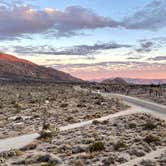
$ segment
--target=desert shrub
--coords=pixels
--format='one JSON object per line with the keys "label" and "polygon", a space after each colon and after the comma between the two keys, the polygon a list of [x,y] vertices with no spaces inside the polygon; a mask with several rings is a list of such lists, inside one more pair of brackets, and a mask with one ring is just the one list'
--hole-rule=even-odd
{"label": "desert shrub", "polygon": [[11,104],[13,104],[13,105],[17,103],[14,99],[13,101],[12,99]]}
{"label": "desert shrub", "polygon": [[19,154],[19,150],[11,149],[8,151],[2,152],[0,155],[2,158],[8,158],[21,155],[21,151]]}
{"label": "desert shrub", "polygon": [[68,116],[66,120],[67,122],[71,122],[75,119],[74,118],[70,116],[69,117]]}
{"label": "desert shrub", "polygon": [[93,144],[89,146],[89,151],[92,153],[93,152],[105,150],[105,148],[103,142],[94,142]]}
{"label": "desert shrub", "polygon": [[150,134],[146,136],[143,140],[149,144],[150,143],[155,142],[159,142],[160,140],[160,138],[154,135]]}
{"label": "desert shrub", "polygon": [[83,103],[87,102],[86,98],[81,98],[83,99],[79,99],[81,100],[78,102]]}
{"label": "desert shrub", "polygon": [[157,127],[156,126],[156,125],[153,121],[149,120],[144,124],[144,129],[147,130],[151,130]]}
{"label": "desert shrub", "polygon": [[32,99],[28,102],[31,104],[39,103],[38,102],[38,100],[36,99]]}
{"label": "desert shrub", "polygon": [[100,123],[100,121],[96,120],[94,120],[93,119],[92,124],[96,125]]}
{"label": "desert shrub", "polygon": [[134,129],[132,128],[136,128],[136,126],[137,126],[135,122],[131,122],[130,124],[129,122],[129,126],[128,124],[129,128]]}
{"label": "desert shrub", "polygon": [[77,107],[82,108],[87,106],[83,103],[79,103],[78,105],[77,103]]}
{"label": "desert shrub", "polygon": [[0,104],[0,109],[2,109],[3,108],[3,104],[1,102]]}
{"label": "desert shrub", "polygon": [[93,103],[96,105],[101,105],[102,101],[101,100],[97,100]]}
{"label": "desert shrub", "polygon": [[49,123],[44,123],[43,126],[43,130],[49,130],[51,127]]}
{"label": "desert shrub", "polygon": [[63,103],[59,106],[63,108],[64,108],[68,106],[68,103]]}
{"label": "desert shrub", "polygon": [[127,148],[127,145],[122,141],[121,140],[117,141],[114,145],[114,149],[116,150],[125,149]]}
{"label": "desert shrub", "polygon": [[99,113],[95,113],[93,116],[96,118],[101,118],[101,113],[97,112]]}
{"label": "desert shrub", "polygon": [[40,137],[38,138],[43,139],[48,139],[53,137],[53,135],[51,131],[47,130],[42,130],[40,133]]}
{"label": "desert shrub", "polygon": [[19,112],[20,111],[22,107],[21,104],[20,104],[16,102],[14,104],[14,108]]}
{"label": "desert shrub", "polygon": [[109,123],[109,120],[106,120],[102,121],[102,124],[105,125]]}

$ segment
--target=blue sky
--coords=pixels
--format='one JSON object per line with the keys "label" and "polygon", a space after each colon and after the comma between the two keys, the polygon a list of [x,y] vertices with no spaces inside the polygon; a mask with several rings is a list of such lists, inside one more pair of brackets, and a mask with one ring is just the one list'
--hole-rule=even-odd
{"label": "blue sky", "polygon": [[0,21],[1,25],[0,32],[0,51],[18,56],[32,61],[40,65],[50,66],[63,71],[70,73],[75,76],[85,79],[97,79],[116,76],[123,77],[154,78],[166,78],[166,30],[166,23],[165,19],[166,11],[166,0],[138,0],[140,1],[128,0],[124,1],[120,0],[95,0],[91,1],[87,0],[65,0],[61,1],[49,0],[0,0]]}

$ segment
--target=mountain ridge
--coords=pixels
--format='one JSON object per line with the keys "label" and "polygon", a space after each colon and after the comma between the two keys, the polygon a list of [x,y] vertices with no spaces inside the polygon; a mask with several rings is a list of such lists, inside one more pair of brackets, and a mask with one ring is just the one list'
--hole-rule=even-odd
{"label": "mountain ridge", "polygon": [[0,53],[0,76],[1,80],[23,81],[40,81],[63,82],[81,82],[82,80],[72,76],[71,75],[61,71],[48,67],[41,66],[31,62],[31,61],[26,60],[15,57],[15,56],[3,53]]}
{"label": "mountain ridge", "polygon": [[128,84],[123,78],[117,77],[113,79],[106,79],[101,82],[101,83],[108,84],[114,84],[123,85],[127,85]]}
{"label": "mountain ridge", "polygon": [[[156,78],[152,79],[140,78],[131,78],[119,77],[121,78],[127,82],[129,84],[166,84],[166,78],[164,79],[154,79]],[[91,80],[91,82],[96,82],[100,83],[104,81],[104,80],[108,80],[108,79],[112,80],[116,78],[111,77],[113,78],[103,78],[99,79]]]}

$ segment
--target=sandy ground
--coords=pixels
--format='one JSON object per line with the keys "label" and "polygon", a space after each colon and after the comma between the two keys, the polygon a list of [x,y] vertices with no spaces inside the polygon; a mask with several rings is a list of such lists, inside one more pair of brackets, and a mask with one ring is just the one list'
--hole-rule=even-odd
{"label": "sandy ground", "polygon": [[51,124],[55,127],[57,127],[79,122],[96,118],[98,118],[124,110],[128,108],[123,102],[116,98],[105,98],[98,94],[93,94],[90,92],[81,92],[77,91],[71,86],[49,85],[32,86],[14,85],[3,85],[0,89],[0,96],[1,100],[0,107],[0,138],[4,138],[38,131],[45,119]]}
{"label": "sandy ground", "polygon": [[[32,126],[41,127],[43,119],[40,112],[44,111],[49,121],[54,127],[72,124],[76,122],[83,122],[91,119],[93,124],[84,125],[81,127],[58,131],[54,132],[49,136],[38,139],[27,146],[18,150],[11,150],[0,153],[0,165],[7,166],[19,165],[24,166],[28,165],[35,166],[48,166],[61,165],[82,166],[86,165],[93,166],[113,166],[125,164],[133,166],[136,164],[139,166],[155,165],[164,166],[166,159],[166,121],[156,117],[149,112],[145,113],[137,110],[131,114],[127,113],[129,109],[121,100],[112,98],[104,97],[99,94],[92,94],[90,91],[82,92],[76,90],[71,87],[56,86],[42,87],[15,87],[14,91],[10,90],[9,86],[5,92],[12,93],[18,92],[23,96],[15,99],[19,104],[26,103],[29,107],[26,109],[21,109],[17,114],[8,109],[14,106],[10,99],[12,95],[7,99],[3,98],[6,103],[6,107],[1,108],[1,115],[8,115],[7,118],[2,118],[3,123],[0,132],[2,137],[10,136],[17,135],[26,133],[25,127],[28,127],[27,132],[32,132]],[[94,119],[109,115],[114,117],[114,118],[98,120],[93,120]],[[22,129],[14,128],[13,124],[19,124],[23,123]],[[42,98],[43,103],[40,101],[30,103],[32,98],[35,99]],[[60,118],[58,119],[53,116],[56,109],[61,113],[57,114]],[[27,98],[27,92],[31,91],[31,97]],[[73,113],[72,110],[77,108],[78,111]],[[70,119],[74,116],[75,121],[70,121]],[[2,113],[2,110],[8,110],[8,111]],[[37,111],[31,110],[34,107]],[[113,116],[119,113],[119,116]],[[33,119],[32,116],[38,116]],[[83,108],[80,104],[84,104]],[[56,96],[56,101],[55,98],[50,98]],[[122,113],[126,112],[126,115]],[[16,114],[16,116],[11,116]],[[67,120],[65,119],[71,117]],[[33,129],[35,132],[35,127]]]}
{"label": "sandy ground", "polygon": [[[166,122],[154,117],[149,114],[143,113],[137,113],[135,114],[118,117],[113,120],[106,120],[102,122],[94,121],[93,124],[89,125],[79,128],[66,131],[60,132],[55,136],[51,138],[47,139],[38,140],[29,146],[30,147],[25,148],[15,155],[11,157],[7,157],[4,162],[9,165],[30,165],[35,166],[43,164],[42,163],[55,162],[61,165],[77,165],[78,163],[84,165],[104,165],[112,165],[116,166],[137,158],[140,157],[145,156],[149,153],[165,147],[166,145]],[[162,161],[164,156],[159,157]],[[47,155],[47,160],[45,159]]]}

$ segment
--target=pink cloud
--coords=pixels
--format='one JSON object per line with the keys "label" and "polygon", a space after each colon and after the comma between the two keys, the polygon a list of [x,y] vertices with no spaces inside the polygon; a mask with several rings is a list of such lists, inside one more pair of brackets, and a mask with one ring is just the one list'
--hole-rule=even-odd
{"label": "pink cloud", "polygon": [[36,10],[30,7],[26,6],[18,6],[10,7],[1,6],[0,9],[0,20],[1,24],[0,31],[0,36],[2,39],[2,36],[11,37],[11,36],[18,37],[21,35],[27,34],[49,32],[47,31],[52,30],[48,33],[59,36],[58,35],[64,36],[67,35],[74,35],[76,30],[77,31],[85,29],[92,29],[108,27],[117,27],[118,23],[110,18],[102,16],[100,16],[96,14],[92,11],[88,9],[78,6],[72,6],[68,7],[63,11],[58,10],[50,8],[46,8],[43,10]]}
{"label": "pink cloud", "polygon": [[165,80],[166,76],[166,65],[164,64],[156,63],[138,62],[122,62],[122,65],[120,62],[115,63],[111,62],[113,63],[106,62],[108,63],[102,63],[90,65],[79,66],[75,65],[73,66],[68,65],[68,66],[57,67],[57,70],[59,67],[59,69],[70,73],[74,76],[81,78],[85,80],[89,80],[105,78],[114,77],[122,77],[141,78],[145,78],[149,79],[153,78],[159,79],[164,78]]}

